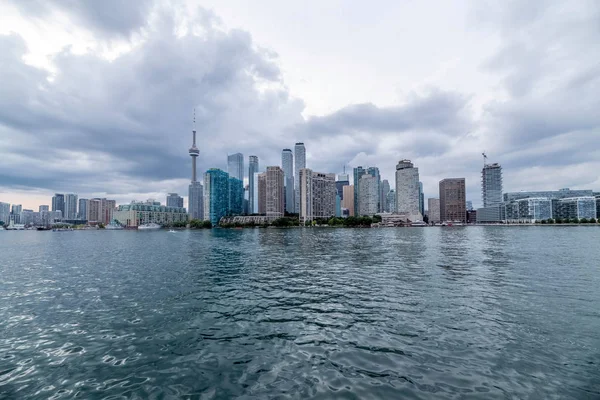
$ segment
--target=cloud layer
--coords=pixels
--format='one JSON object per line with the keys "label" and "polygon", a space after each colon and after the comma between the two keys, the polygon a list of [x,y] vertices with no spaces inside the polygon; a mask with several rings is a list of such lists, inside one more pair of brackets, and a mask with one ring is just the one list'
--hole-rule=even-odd
{"label": "cloud layer", "polygon": [[480,66],[480,70],[497,78],[497,95],[490,99],[478,93],[465,93],[428,86],[412,92],[395,106],[378,106],[372,102],[352,104],[326,115],[303,118],[304,102],[289,93],[276,54],[259,46],[245,30],[226,30],[215,14],[199,7],[191,12],[177,5],[145,1],[126,4],[52,1],[48,2],[14,2],[24,18],[47,19],[58,13],[66,14],[75,29],[86,29],[104,46],[125,42],[127,48],[111,59],[94,50],[80,54],[67,47],[51,56],[53,72],[27,64],[28,45],[18,32],[0,36],[0,154],[0,194],[25,190],[35,193],[70,191],[86,195],[106,193],[124,202],[134,196],[154,195],[171,191],[185,193],[191,166],[187,152],[191,140],[192,110],[196,108],[196,125],[199,133],[200,169],[225,166],[227,152],[259,155],[262,167],[280,164],[280,150],[302,140],[307,146],[309,167],[326,172],[341,172],[344,165],[376,165],[392,184],[395,164],[401,158],[411,158],[419,166],[427,197],[437,197],[437,182],[444,177],[467,177],[469,198],[479,205],[480,153],[485,150],[505,167],[505,190],[569,187],[600,188],[597,171],[600,166],[600,63],[598,19],[600,12],[595,2],[570,2],[566,14],[561,3],[538,3],[525,10],[513,4],[502,5],[491,19],[475,2],[471,13],[479,29],[493,32],[501,43],[494,55]]}

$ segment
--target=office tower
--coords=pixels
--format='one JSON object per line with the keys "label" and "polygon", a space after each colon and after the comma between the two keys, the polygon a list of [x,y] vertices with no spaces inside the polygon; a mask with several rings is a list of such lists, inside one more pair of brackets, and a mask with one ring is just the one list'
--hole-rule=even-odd
{"label": "office tower", "polygon": [[64,195],[62,194],[58,194],[58,193],[53,196],[52,201],[52,211],[61,211],[63,218],[65,214],[64,201]]}
{"label": "office tower", "polygon": [[354,188],[354,215],[359,217],[360,213],[360,202],[359,198],[360,192],[360,181],[361,177],[367,173],[365,169],[361,166],[357,166],[359,167],[354,168],[353,172]]}
{"label": "office tower", "polygon": [[300,206],[299,180],[299,171],[304,168],[306,168],[306,151],[304,143],[299,142],[295,144],[294,150],[295,156],[294,162],[295,162],[294,174],[295,184],[294,182],[295,198],[295,210],[298,214]]}
{"label": "office tower", "polygon": [[419,210],[422,216],[426,215],[425,214],[424,203],[424,197],[423,186],[422,182],[419,182]]}
{"label": "office tower", "polygon": [[183,197],[180,196],[176,193],[170,193],[167,195],[166,202],[166,206],[169,207],[176,207],[183,208]]}
{"label": "office tower", "polygon": [[294,179],[293,168],[293,154],[291,149],[283,149],[282,154],[282,167],[284,175],[285,193],[285,211],[289,213],[294,213],[295,211]]}
{"label": "office tower", "polygon": [[361,176],[360,183],[360,192],[359,199],[360,205],[359,212],[359,216],[371,216],[379,212],[379,186],[378,177],[368,174]]}
{"label": "office tower", "polygon": [[306,168],[299,170],[300,213],[300,217],[301,221],[308,221],[317,218],[329,218],[335,215],[335,201],[336,195],[335,174],[328,174],[315,172]]}
{"label": "office tower", "polygon": [[256,175],[259,170],[259,161],[257,156],[249,156],[249,193],[248,197],[249,201],[249,209],[248,214],[254,214],[258,213],[258,197]]}
{"label": "office tower", "polygon": [[381,183],[380,199],[381,203],[380,210],[382,212],[388,212],[389,209],[388,204],[388,199],[387,199],[390,188],[389,181],[384,179]]}
{"label": "office tower", "polygon": [[257,187],[258,199],[257,204],[258,210],[258,214],[262,215],[266,215],[266,173],[260,173],[256,174],[257,180]]}
{"label": "office tower", "polygon": [[439,188],[440,216],[441,221],[459,221],[465,223],[467,222],[466,211],[466,191],[465,178],[449,178],[439,181]]}
{"label": "office tower", "polygon": [[102,204],[101,199],[90,199],[87,203],[87,214],[86,218],[88,221],[88,223],[99,223],[102,218]]}
{"label": "office tower", "polygon": [[77,219],[77,208],[78,196],[75,194],[64,194],[64,211],[63,215],[65,220],[73,220]]}
{"label": "office tower", "polygon": [[472,201],[466,201],[466,207],[467,211],[473,211],[473,208]]}
{"label": "office tower", "polygon": [[228,156],[228,172],[229,176],[237,179],[243,182],[244,178],[244,161],[242,153],[236,153]]}
{"label": "office tower", "polygon": [[428,219],[429,223],[437,223],[441,222],[440,215],[440,200],[436,198],[429,198],[428,201]]}
{"label": "office tower", "polygon": [[245,185],[244,188],[244,196],[243,209],[243,213],[244,215],[248,215],[252,212],[249,211],[249,185]]}
{"label": "office tower", "polygon": [[16,224],[21,224],[21,219],[22,205],[19,205],[13,204],[11,208],[11,213],[12,221]]}
{"label": "office tower", "polygon": [[400,160],[396,167],[396,211],[399,213],[406,214],[413,217],[414,219],[423,218],[418,216],[420,214],[419,210],[420,206],[419,183],[419,175],[418,168],[414,167],[410,160]]}
{"label": "office tower", "polygon": [[269,166],[266,171],[266,213],[267,217],[272,217],[276,218],[284,216],[285,208],[285,199],[284,172],[279,166]]}
{"label": "office tower", "polygon": [[[78,210],[77,219],[82,220],[86,220],[87,218],[87,211],[88,199],[80,198],[78,201]],[[42,211],[40,207],[40,212]]]}
{"label": "office tower", "polygon": [[242,181],[234,177],[229,177],[229,189],[228,197],[229,203],[227,213],[227,215],[240,215],[243,213],[244,193],[244,189]]}
{"label": "office tower", "polygon": [[388,193],[387,198],[387,207],[388,207],[386,211],[390,213],[395,213],[396,211],[396,194],[395,190],[391,189]]}
{"label": "office tower", "polygon": [[[193,132],[193,142],[192,146],[189,150],[189,154],[192,158],[192,179],[188,189],[188,206],[189,218],[192,219],[202,220],[204,217],[204,189],[201,183],[197,179],[197,174],[196,161],[199,154],[199,150],[196,145],[196,131],[194,127]],[[195,116],[194,118],[194,124],[195,122]]]}
{"label": "office tower", "polygon": [[379,168],[375,167],[368,167],[367,172],[370,175],[376,178],[377,200],[377,212],[381,211],[381,201],[380,197],[381,193],[381,180],[380,175]]}
{"label": "office tower", "polygon": [[355,216],[354,209],[355,211],[354,202],[354,185],[346,185],[348,186],[343,186],[343,193],[342,208],[348,209],[349,211],[349,216]]}
{"label": "office tower", "polygon": [[[343,202],[344,198],[344,187],[350,185],[349,179],[349,175],[344,173],[345,174],[338,174],[338,175],[336,183],[336,192],[339,197],[340,197],[340,201]],[[339,206],[343,207],[342,205]]]}
{"label": "office tower", "polygon": [[484,164],[482,171],[482,190],[483,208],[500,205],[502,202],[502,167],[497,163],[492,164]]}
{"label": "office tower", "polygon": [[8,225],[8,224],[10,220],[10,204],[8,203],[0,202],[0,222],[4,222],[4,225]]}
{"label": "office tower", "polygon": [[218,225],[220,219],[228,214],[229,202],[229,175],[220,169],[215,168],[211,168],[204,174],[204,220],[208,220],[214,225]]}
{"label": "office tower", "polygon": [[50,211],[50,209],[48,205],[41,205],[40,204],[38,212],[39,210],[39,212]]}

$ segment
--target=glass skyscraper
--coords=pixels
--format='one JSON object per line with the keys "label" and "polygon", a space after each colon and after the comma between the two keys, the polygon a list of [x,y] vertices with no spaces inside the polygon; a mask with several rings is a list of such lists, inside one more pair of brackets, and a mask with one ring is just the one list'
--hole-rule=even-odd
{"label": "glass skyscraper", "polygon": [[353,179],[354,177],[354,215],[359,217],[360,213],[360,178],[368,172],[361,166],[359,166],[353,169],[354,174]]}
{"label": "glass skyscraper", "polygon": [[220,219],[228,214],[229,206],[229,175],[220,169],[212,168],[205,173],[204,180],[204,220],[208,220],[214,225],[218,225]]}
{"label": "glass skyscraper", "polygon": [[236,178],[243,182],[244,176],[244,163],[243,154],[239,153],[236,153],[228,156],[228,173],[230,177]]}
{"label": "glass skyscraper", "polygon": [[500,205],[502,202],[502,192],[503,188],[502,183],[502,167],[497,163],[492,164],[485,164],[482,170],[482,192],[483,208]]}
{"label": "glass skyscraper", "polygon": [[299,213],[300,207],[300,193],[299,184],[300,180],[299,175],[300,170],[306,168],[306,150],[303,142],[296,143],[294,148],[295,158],[294,180],[295,200],[295,211]]}
{"label": "glass skyscraper", "polygon": [[242,181],[234,177],[229,176],[229,190],[228,197],[229,203],[227,215],[240,215],[243,213],[244,193],[244,189]]}
{"label": "glass skyscraper", "polygon": [[259,160],[257,156],[250,155],[249,158],[249,172],[248,177],[249,181],[248,206],[248,214],[258,213],[257,188],[255,176],[259,170]]}
{"label": "glass skyscraper", "polygon": [[293,158],[293,154],[291,149],[283,149],[282,154],[282,167],[284,174],[285,196],[285,211],[289,213],[294,213],[295,211],[294,181]]}

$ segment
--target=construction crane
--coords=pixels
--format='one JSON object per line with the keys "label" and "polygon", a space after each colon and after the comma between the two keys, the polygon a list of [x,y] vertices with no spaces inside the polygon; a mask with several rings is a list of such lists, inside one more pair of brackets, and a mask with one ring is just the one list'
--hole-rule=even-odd
{"label": "construction crane", "polygon": [[484,166],[487,165],[487,156],[484,151],[482,154],[484,162]]}

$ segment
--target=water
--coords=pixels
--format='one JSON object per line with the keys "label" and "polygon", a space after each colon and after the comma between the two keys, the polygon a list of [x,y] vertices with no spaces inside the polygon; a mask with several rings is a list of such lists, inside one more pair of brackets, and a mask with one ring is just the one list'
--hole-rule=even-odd
{"label": "water", "polygon": [[434,398],[558,398],[591,399],[600,397],[600,228],[583,227],[475,227],[461,228],[228,230],[165,232],[98,231],[68,232],[0,232],[0,398],[111,398],[143,399],[148,398]]}

